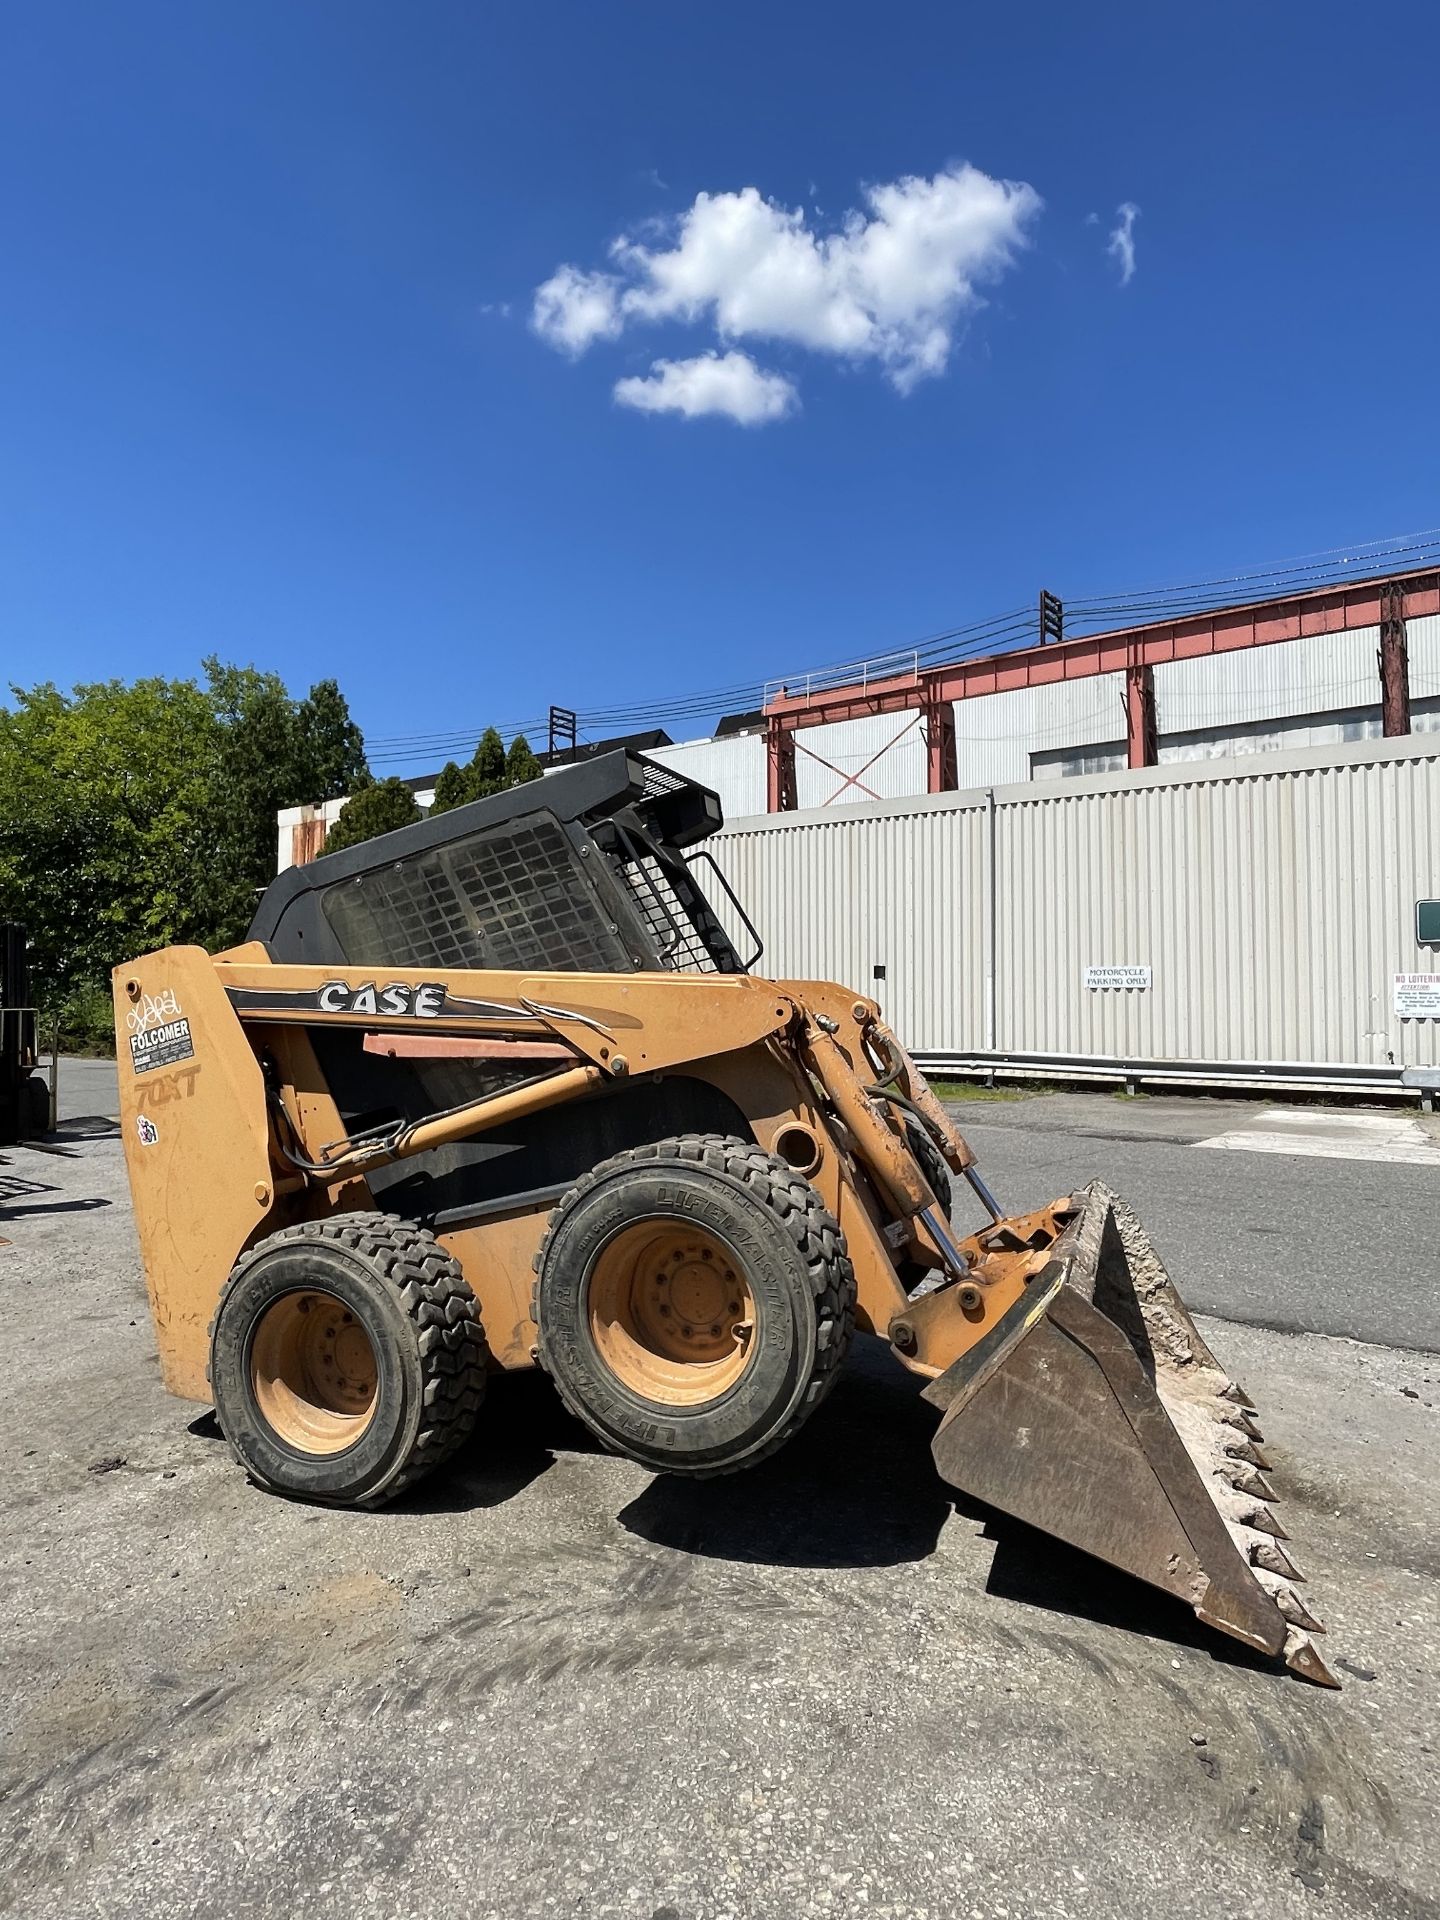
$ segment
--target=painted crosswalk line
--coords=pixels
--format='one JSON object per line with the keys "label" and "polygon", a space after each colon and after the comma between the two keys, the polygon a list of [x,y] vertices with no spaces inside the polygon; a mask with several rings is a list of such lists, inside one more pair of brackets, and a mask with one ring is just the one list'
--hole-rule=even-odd
{"label": "painted crosswalk line", "polygon": [[1339,1113],[1332,1110],[1273,1108],[1255,1115],[1248,1125],[1195,1143],[1204,1148],[1309,1156],[1440,1167],[1440,1135],[1411,1114]]}

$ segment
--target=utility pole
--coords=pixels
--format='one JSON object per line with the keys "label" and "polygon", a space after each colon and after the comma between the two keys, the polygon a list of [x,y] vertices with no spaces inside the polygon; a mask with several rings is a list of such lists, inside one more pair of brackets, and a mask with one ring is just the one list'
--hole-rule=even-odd
{"label": "utility pole", "polygon": [[1041,645],[1061,642],[1063,638],[1063,604],[1061,599],[1042,589],[1039,596],[1039,640]]}
{"label": "utility pole", "polygon": [[549,709],[548,728],[547,761],[552,765],[557,764],[560,753],[566,750],[572,762],[575,757],[577,745],[577,712],[552,705]]}

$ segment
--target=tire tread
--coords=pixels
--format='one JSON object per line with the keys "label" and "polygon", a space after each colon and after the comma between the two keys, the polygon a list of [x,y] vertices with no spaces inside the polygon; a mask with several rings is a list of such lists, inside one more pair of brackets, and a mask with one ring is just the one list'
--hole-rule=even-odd
{"label": "tire tread", "polygon": [[549,1365],[540,1302],[540,1277],[555,1230],[568,1210],[606,1177],[623,1168],[664,1160],[679,1160],[737,1181],[769,1210],[804,1259],[816,1312],[816,1350],[809,1380],[786,1421],[764,1443],[737,1461],[689,1470],[692,1478],[712,1478],[744,1470],[777,1452],[821,1403],[833,1386],[850,1344],[855,1318],[856,1283],[841,1227],[809,1180],[754,1141],[717,1133],[688,1133],[632,1148],[600,1163],[573,1186],[555,1206],[532,1264],[536,1277],[532,1290],[531,1312],[537,1331],[539,1365],[548,1372],[567,1411],[609,1445],[614,1443],[602,1433]]}
{"label": "tire tread", "polygon": [[398,1216],[366,1210],[293,1224],[270,1234],[247,1250],[223,1285],[208,1331],[211,1339],[229,1297],[257,1256],[276,1247],[315,1242],[340,1247],[358,1256],[390,1289],[416,1328],[422,1380],[422,1417],[406,1463],[375,1492],[353,1503],[371,1509],[391,1502],[452,1455],[470,1434],[484,1398],[489,1355],[477,1303],[458,1261],[425,1229]]}

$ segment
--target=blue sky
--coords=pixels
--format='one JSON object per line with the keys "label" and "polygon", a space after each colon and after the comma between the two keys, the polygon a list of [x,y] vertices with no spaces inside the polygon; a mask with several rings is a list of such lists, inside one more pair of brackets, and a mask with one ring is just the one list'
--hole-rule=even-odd
{"label": "blue sky", "polygon": [[[0,666],[7,681],[192,673],[206,651],[279,669],[295,688],[335,674],[372,743],[580,707],[628,706],[870,654],[1034,598],[1199,577],[1437,524],[1440,142],[1407,77],[1435,69],[1440,23],[1422,6],[1019,7],[373,4],[360,0],[113,6],[11,7],[0,74]],[[1133,274],[1109,237],[1132,204]],[[423,770],[438,758],[422,748],[382,769]]]}

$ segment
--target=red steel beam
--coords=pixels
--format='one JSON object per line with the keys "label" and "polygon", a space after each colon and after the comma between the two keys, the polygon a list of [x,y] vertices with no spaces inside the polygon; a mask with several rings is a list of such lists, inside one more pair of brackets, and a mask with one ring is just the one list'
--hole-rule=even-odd
{"label": "red steel beam", "polygon": [[767,704],[772,810],[783,810],[777,775],[784,763],[784,736],[799,728],[919,707],[929,708],[980,695],[1147,667],[1299,638],[1381,624],[1383,591],[1390,582],[1397,583],[1406,620],[1440,612],[1440,574],[1432,568],[1316,589],[1265,602],[1150,623],[998,656],[943,665],[868,683],[810,693],[783,693]]}
{"label": "red steel beam", "polygon": [[1157,765],[1158,761],[1158,726],[1153,667],[1144,663],[1126,668],[1125,697],[1127,728],[1127,765],[1133,770]]}
{"label": "red steel beam", "polygon": [[1406,736],[1411,730],[1407,633],[1403,608],[1403,591],[1397,582],[1389,582],[1382,588],[1378,659],[1381,690],[1382,730],[1385,737]]}

